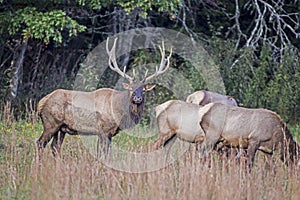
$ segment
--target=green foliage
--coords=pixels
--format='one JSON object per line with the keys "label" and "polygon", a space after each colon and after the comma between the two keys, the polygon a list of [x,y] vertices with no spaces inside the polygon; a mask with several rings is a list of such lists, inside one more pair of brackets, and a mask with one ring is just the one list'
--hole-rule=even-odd
{"label": "green foliage", "polygon": [[108,7],[109,5],[113,3],[113,1],[107,0],[75,0],[77,1],[79,5],[84,6],[86,6],[96,10],[96,9],[100,9],[104,7]]}
{"label": "green foliage", "polygon": [[165,12],[172,13],[176,13],[179,8],[181,5],[181,1],[179,0],[168,0],[170,1],[164,0],[156,0],[152,1],[148,0],[129,0],[125,1],[121,0],[117,0],[117,3],[122,6],[125,10],[127,14],[131,12],[136,9],[138,9],[142,11],[142,12],[140,15],[145,18],[147,17],[147,12],[152,10],[157,9],[158,12]]}
{"label": "green foliage", "polygon": [[[90,91],[100,87],[113,87],[120,76],[108,69],[104,72],[94,70],[95,66],[80,64],[89,50],[110,35],[131,29],[148,26],[160,26],[166,28],[171,28],[190,35],[196,40],[207,41],[210,54],[219,67],[226,89],[227,94],[234,97],[247,107],[263,107],[276,111],[287,121],[294,122],[299,121],[300,111],[300,92],[298,88],[300,78],[299,65],[299,51],[282,45],[279,39],[275,46],[282,46],[281,53],[273,46],[266,45],[267,41],[278,36],[276,31],[270,32],[264,39],[257,35],[257,45],[245,49],[245,44],[253,31],[255,24],[255,10],[252,1],[239,1],[239,14],[234,1],[221,1],[141,0],[115,0],[79,0],[71,1],[57,0],[41,1],[37,0],[25,1],[18,0],[6,1],[0,0],[2,9],[0,13],[0,42],[1,46],[0,65],[0,100],[9,99],[8,95],[15,72],[13,65],[17,60],[21,37],[25,40],[30,38],[37,39],[29,41],[25,55],[19,82],[19,91],[14,103],[23,106],[28,99],[37,99],[58,87],[86,90]],[[173,90],[180,91],[181,97],[192,91],[184,91],[186,83],[174,80],[174,75],[170,71],[156,79],[157,87],[148,96],[160,104],[166,100],[180,97],[170,90],[168,86],[177,86]],[[184,77],[193,89],[207,89],[200,73],[189,63],[175,55],[171,59],[173,70]],[[146,50],[131,54],[128,70],[136,67],[160,62],[160,55]],[[287,22],[297,21],[298,0],[282,6],[285,10],[290,18]],[[79,39],[65,45],[44,45],[50,43],[61,43],[65,38],[75,36],[80,32],[86,30],[85,25],[90,29],[85,34],[81,34]],[[295,47],[300,47],[297,37],[289,38],[294,35],[290,32],[287,36]],[[86,88],[77,88],[75,79],[81,84]],[[155,67],[149,65],[149,73],[153,73]],[[170,21],[169,15],[176,15],[177,17]],[[291,25],[287,24],[283,31],[289,30]],[[95,57],[95,63],[103,60],[99,57]],[[143,67],[139,75],[143,76],[145,71]],[[135,15],[139,14],[147,19],[141,19]],[[72,19],[79,19],[84,26]],[[147,100],[147,107],[154,104]],[[160,84],[161,79],[165,81],[166,85]],[[203,58],[195,58],[195,60],[203,60]],[[238,28],[235,20],[239,21]],[[23,115],[26,111],[18,113]],[[291,26],[297,31],[297,27]],[[41,45],[40,41],[46,43]]]}
{"label": "green foliage", "polygon": [[297,57],[298,52],[290,50],[285,52],[284,59],[283,63],[277,63],[274,68],[273,79],[269,81],[265,93],[267,101],[267,105],[272,108],[276,111],[287,121],[294,124],[298,121],[300,116],[299,112],[300,106],[300,90],[299,86],[300,80],[300,66],[299,57]]}
{"label": "green foliage", "polygon": [[[123,131],[121,132],[112,139],[112,145],[125,150],[136,151],[143,146],[145,146],[149,145],[153,142],[155,141],[157,135],[152,133],[155,131],[149,127],[149,125],[145,123],[143,126],[143,124],[139,124],[133,128],[124,132]],[[144,137],[146,136],[151,136],[149,137]]]}
{"label": "green foliage", "polygon": [[[284,61],[281,63],[272,61],[270,47],[263,47],[258,58],[257,64],[248,64],[248,70],[242,67],[240,72],[244,72],[244,76],[239,77],[235,77],[235,81],[242,83],[244,87],[240,90],[242,103],[247,107],[260,108],[266,108],[276,112],[286,121],[295,124],[298,120],[299,114],[300,90],[298,86],[300,81],[300,64],[297,58],[297,50],[296,52],[290,49],[285,52]],[[252,56],[246,55],[250,61],[256,60],[252,53]]]}
{"label": "green foliage", "polygon": [[40,136],[43,130],[43,127],[41,123],[31,123],[26,120],[21,120],[14,122],[0,121],[0,132],[7,137],[10,138],[16,137],[18,135],[21,137],[17,137],[15,141],[17,145],[22,146],[24,143],[33,141]]}
{"label": "green foliage", "polygon": [[288,127],[293,135],[295,142],[296,140],[299,144],[300,142],[300,124],[296,124],[292,126],[290,126]]}
{"label": "green foliage", "polygon": [[[0,13],[8,18],[2,23],[6,24],[9,22],[7,30],[11,36],[20,32],[21,32],[24,40],[31,38],[43,40],[46,44],[49,43],[51,38],[56,42],[61,43],[63,39],[62,32],[67,29],[69,37],[76,36],[78,32],[84,31],[86,27],[82,25],[80,25],[74,20],[67,16],[66,13],[60,10],[52,10],[48,12],[40,12],[34,7],[26,7],[18,10],[13,14],[10,12]],[[0,33],[3,33],[3,28]]]}
{"label": "green foliage", "polygon": [[[263,48],[260,53],[259,60],[259,62],[257,66],[253,66],[253,64],[249,65],[251,71],[250,75],[250,79],[247,85],[247,88],[245,88],[244,103],[246,105],[253,108],[258,107],[265,107],[267,99],[265,94],[265,90],[270,79],[269,77],[268,70],[270,70],[272,66],[271,64],[270,53],[269,49],[267,47],[263,47]],[[255,56],[253,56],[248,60],[254,60]]]}
{"label": "green foliage", "polygon": [[219,37],[213,36],[209,41],[209,46],[208,44],[207,49],[217,65],[219,66],[221,75],[226,89],[226,94],[230,95],[238,100],[243,103],[244,96],[244,92],[246,89],[251,78],[251,59],[253,56],[253,52],[249,49],[242,49],[238,51],[235,50],[235,44],[233,40],[223,40]]}
{"label": "green foliage", "polygon": [[[149,11],[156,10],[159,12],[167,12],[171,14],[177,13],[178,10],[181,5],[181,1],[179,0],[173,0],[169,1],[165,0],[156,0],[152,1],[148,0],[117,0],[115,4],[124,8],[125,12],[128,14],[135,10],[137,10],[141,11],[140,14],[141,17],[146,18],[148,14]],[[114,3],[114,1],[104,0],[77,0],[78,4],[82,6],[86,6],[96,10],[103,8],[108,7]]]}
{"label": "green foliage", "polygon": [[[220,40],[215,38],[211,43],[210,49],[216,57],[215,60],[219,65],[227,93],[237,99],[244,107],[259,108],[266,108],[274,111],[280,115],[284,120],[292,124],[299,122],[300,102],[300,91],[299,87],[300,77],[299,51],[287,47],[284,53],[284,57],[282,62],[275,61],[270,47],[268,46],[262,46],[259,52],[259,55],[252,49],[245,48],[241,49],[237,52],[233,51],[235,45],[233,42]],[[231,52],[227,50],[231,48]]]}

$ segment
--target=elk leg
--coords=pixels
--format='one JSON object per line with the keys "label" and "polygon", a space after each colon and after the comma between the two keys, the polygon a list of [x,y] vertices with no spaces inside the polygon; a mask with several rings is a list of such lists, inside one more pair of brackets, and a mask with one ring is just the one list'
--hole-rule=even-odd
{"label": "elk leg", "polygon": [[[96,154],[97,152],[96,156],[98,159],[99,155],[101,155],[103,151],[102,150],[102,144],[101,146],[102,140],[102,136],[100,135],[98,135],[97,147]],[[100,152],[101,150],[101,154]]]}
{"label": "elk leg", "polygon": [[275,172],[276,167],[275,166],[275,162],[273,157],[272,154],[265,154],[264,159],[265,157],[265,167],[266,171],[270,171],[271,170]]}
{"label": "elk leg", "polygon": [[104,157],[106,157],[109,153],[109,151],[111,147],[111,137],[105,136],[101,134],[99,136],[98,134],[97,150],[97,157],[98,159],[98,155],[102,155],[104,154],[103,158]]}
{"label": "elk leg", "polygon": [[53,135],[57,132],[57,128],[54,128],[50,129],[45,129],[43,133],[37,141],[38,148],[41,149],[45,148],[48,142],[52,139]]}
{"label": "elk leg", "polygon": [[164,142],[163,146],[165,150],[166,154],[167,152],[166,156],[166,160],[169,156],[170,158],[170,153],[171,149],[175,142],[177,138],[177,137],[175,134],[172,136]]}
{"label": "elk leg", "polygon": [[105,137],[105,155],[108,155],[111,148],[111,137]]}
{"label": "elk leg", "polygon": [[52,152],[53,155],[56,156],[58,155],[58,157],[60,153],[60,149],[64,139],[66,133],[60,130],[55,134],[54,133],[53,139],[51,144]]}
{"label": "elk leg", "polygon": [[167,149],[171,148],[174,143],[176,139],[177,138],[175,134],[172,136],[164,142],[163,146],[166,148],[169,148]]}
{"label": "elk leg", "polygon": [[203,142],[201,142],[200,148],[198,148],[200,151],[200,156],[203,157],[207,157],[207,156],[215,146],[219,140],[220,136],[220,135],[212,133],[210,133],[209,131],[207,132],[205,137],[201,136],[203,137]]}
{"label": "elk leg", "polygon": [[154,150],[157,150],[163,146],[167,145],[165,144],[176,134],[172,131],[171,131],[166,134],[160,134],[157,140],[152,144],[152,148],[150,149]]}
{"label": "elk leg", "polygon": [[236,148],[235,155],[236,153],[235,158],[235,160],[240,160],[240,159],[243,155],[245,151],[243,150],[245,149],[240,148]]}
{"label": "elk leg", "polygon": [[198,135],[195,137],[196,151],[200,151],[201,147],[201,145],[203,142],[205,138],[206,137],[202,135]]}
{"label": "elk leg", "polygon": [[44,129],[43,133],[37,141],[38,153],[39,159],[41,159],[41,155],[43,150],[46,146],[48,142],[52,139],[53,135],[57,132],[58,128],[54,128],[48,129],[44,127]]}
{"label": "elk leg", "polygon": [[257,150],[258,150],[259,146],[260,145],[258,141],[253,140],[249,140],[248,151],[247,149],[248,157],[248,165],[249,169],[253,167],[255,155]]}

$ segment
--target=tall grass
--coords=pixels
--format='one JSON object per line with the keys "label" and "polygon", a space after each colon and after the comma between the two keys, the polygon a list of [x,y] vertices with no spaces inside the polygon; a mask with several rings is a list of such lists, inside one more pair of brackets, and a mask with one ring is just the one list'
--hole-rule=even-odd
{"label": "tall grass", "polygon": [[[91,155],[81,143],[80,137],[67,136],[63,145],[61,158],[53,158],[48,144],[41,161],[37,160],[35,141],[43,131],[40,122],[30,123],[26,119],[12,122],[2,121],[0,127],[1,132],[0,137],[0,199],[281,199],[300,199],[300,169],[295,166],[284,166],[281,161],[276,161],[274,167],[270,170],[266,170],[264,156],[258,155],[253,169],[250,173],[245,166],[244,162],[237,162],[233,159],[227,159],[214,153],[206,160],[200,159],[193,145],[186,153],[171,164],[157,171],[144,173],[133,173],[118,171],[108,167]],[[133,149],[132,139],[124,134],[120,134],[113,145],[121,145],[126,148],[125,140],[130,144],[128,148]],[[147,142],[134,141],[136,149],[146,147]],[[156,139],[152,137],[148,142]]]}

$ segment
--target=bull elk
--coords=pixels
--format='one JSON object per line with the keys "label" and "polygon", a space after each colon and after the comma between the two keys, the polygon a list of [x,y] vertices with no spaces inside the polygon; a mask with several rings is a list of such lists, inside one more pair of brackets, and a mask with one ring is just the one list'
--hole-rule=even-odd
{"label": "bull elk", "polygon": [[99,135],[106,147],[107,151],[111,142],[111,138],[117,134],[120,129],[126,129],[131,127],[140,122],[144,108],[145,98],[145,92],[153,89],[156,85],[147,85],[146,82],[165,72],[170,67],[170,60],[172,53],[172,47],[169,55],[165,58],[165,51],[164,42],[159,48],[162,56],[160,66],[156,69],[155,73],[141,80],[136,80],[132,77],[126,74],[124,67],[124,72],[121,71],[117,64],[115,52],[117,37],[110,51],[108,45],[108,39],[106,45],[106,49],[109,56],[109,65],[110,69],[116,72],[121,76],[129,81],[129,83],[123,83],[124,91],[120,91],[108,88],[102,88],[91,92],[75,91],[61,89],[57,89],[40,100],[38,104],[38,112],[42,121],[44,129],[43,133],[37,141],[38,153],[40,154],[50,140],[53,138],[51,145],[53,154],[56,155],[60,153],[60,149],[66,133],[73,135],[81,134],[84,135]]}
{"label": "bull elk", "polygon": [[289,130],[286,125],[277,114],[269,110],[263,109],[251,109],[239,107],[234,107],[218,103],[210,103],[202,107],[197,105],[193,106],[189,103],[176,100],[171,100],[156,107],[156,111],[159,134],[158,138],[153,145],[153,149],[158,149],[168,143],[172,137],[177,137],[190,142],[201,144],[201,148],[209,151],[219,142],[228,147],[237,147],[247,150],[248,162],[249,167],[252,167],[257,149],[269,155],[273,155],[275,151],[279,153],[281,160],[287,164],[300,159],[300,147],[294,140]]}

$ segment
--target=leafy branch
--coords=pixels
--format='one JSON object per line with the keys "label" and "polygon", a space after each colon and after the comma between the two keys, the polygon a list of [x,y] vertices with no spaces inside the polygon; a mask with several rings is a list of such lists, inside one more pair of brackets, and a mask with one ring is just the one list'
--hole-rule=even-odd
{"label": "leafy branch", "polygon": [[82,25],[80,25],[74,20],[67,16],[66,13],[60,10],[54,10],[47,12],[41,12],[37,11],[35,7],[28,7],[17,10],[14,15],[10,13],[6,16],[10,16],[8,27],[8,31],[11,36],[20,32],[21,32],[24,41],[30,38],[40,39],[44,41],[46,44],[49,43],[51,38],[56,42],[61,43],[63,39],[62,32],[68,29],[69,37],[76,36],[78,32],[84,31],[86,27]]}

